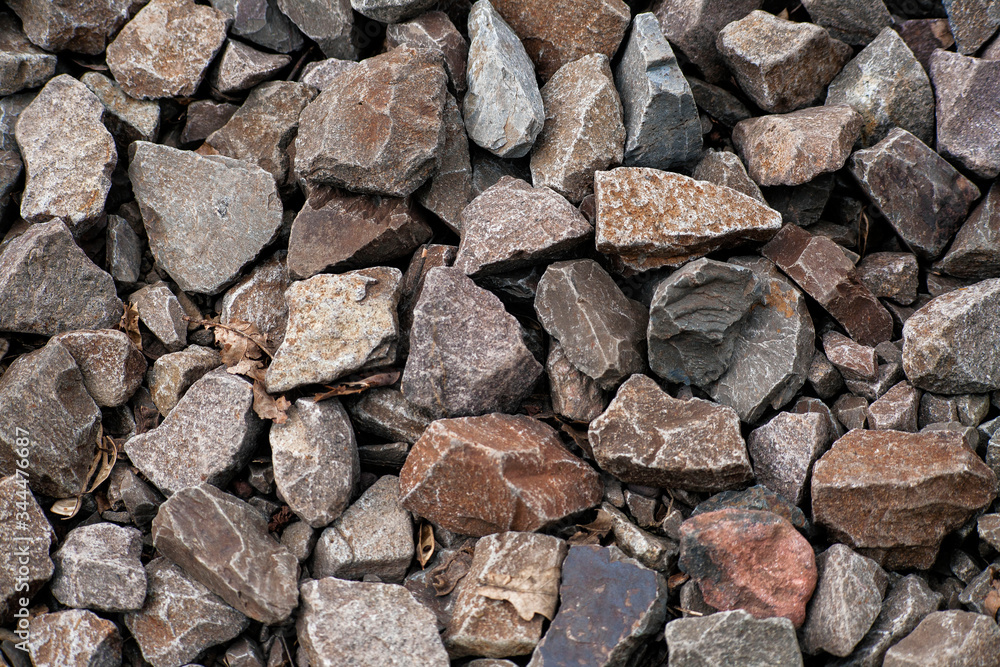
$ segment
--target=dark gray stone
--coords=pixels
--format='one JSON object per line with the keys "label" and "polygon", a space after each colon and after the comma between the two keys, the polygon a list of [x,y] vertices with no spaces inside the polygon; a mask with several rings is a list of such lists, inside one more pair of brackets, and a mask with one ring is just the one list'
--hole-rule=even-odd
{"label": "dark gray stone", "polygon": [[188,143],[202,141],[215,131],[223,127],[239,108],[237,105],[226,103],[219,103],[209,100],[197,100],[188,105],[186,112],[186,122],[180,137],[181,143]]}
{"label": "dark gray stone", "polygon": [[1000,277],[1000,187],[993,185],[986,196],[976,207],[962,225],[946,255],[934,265],[934,269],[961,278],[981,280],[987,278]]}
{"label": "dark gray stone", "polygon": [[277,0],[278,7],[304,34],[315,42],[326,57],[350,60],[357,58],[360,38],[354,31],[353,15],[350,0]]}
{"label": "dark gray stone", "polygon": [[883,0],[804,0],[803,4],[813,22],[825,28],[832,37],[853,45],[867,45],[875,39],[883,29],[889,28],[892,18]]}
{"label": "dark gray stone", "polygon": [[747,108],[738,98],[727,90],[690,76],[685,76],[686,80],[690,86],[697,106],[712,118],[718,121],[727,127],[731,128],[740,121],[753,116]]}
{"label": "dark gray stone", "polygon": [[808,371],[808,380],[813,389],[821,399],[828,400],[839,394],[844,385],[841,374],[821,350],[816,350]]}
{"label": "dark gray stone", "polygon": [[671,667],[698,667],[705,665],[737,664],[743,667],[802,667],[802,656],[791,621],[785,618],[771,618],[757,619],[743,610],[717,612],[700,618],[675,619],[666,625],[665,638],[669,648]]}
{"label": "dark gray stone", "polygon": [[693,176],[696,180],[701,180],[728,187],[753,198],[765,205],[768,205],[756,183],[749,176],[743,163],[735,153],[708,149],[703,153],[702,157],[694,171]]}
{"label": "dark gray stone", "polygon": [[108,215],[106,246],[106,253],[109,272],[114,279],[127,285],[138,282],[140,275],[142,255],[142,243],[138,236],[126,220],[116,215]]}
{"label": "dark gray stone", "polygon": [[909,305],[916,301],[918,293],[919,283],[918,260],[912,253],[877,252],[866,255],[856,266],[860,280],[879,298],[889,298],[903,305]]}
{"label": "dark gray stone", "polygon": [[230,31],[236,36],[242,37],[255,44],[280,53],[290,53],[300,49],[304,41],[303,36],[294,23],[280,10],[277,0],[212,0],[211,5],[232,20]]}
{"label": "dark gray stone", "polygon": [[271,77],[291,62],[291,57],[287,55],[271,54],[253,48],[241,42],[230,39],[219,56],[209,76],[209,84],[215,90],[224,95],[230,95],[248,90]]}
{"label": "dark gray stone", "polygon": [[719,31],[729,24],[743,18],[752,11],[761,8],[762,0],[660,0],[653,5],[653,10],[662,27],[664,35],[681,50],[693,64],[697,65],[709,82],[717,83],[727,78],[728,74],[725,63],[716,46],[716,38]]}
{"label": "dark gray stone", "polygon": [[769,205],[781,214],[783,221],[803,227],[814,226],[814,233],[818,233],[825,225],[833,225],[833,223],[819,222],[830,199],[836,180],[834,174],[823,174],[806,183],[798,186],[777,186],[763,189],[763,193]]}
{"label": "dark gray stone", "polygon": [[391,441],[398,440],[411,444],[417,441],[432,420],[431,416],[408,401],[404,395],[397,389],[385,387],[365,391],[358,399],[348,400],[347,409],[355,426],[359,430]]}
{"label": "dark gray stone", "polygon": [[995,179],[1000,172],[1000,101],[997,96],[1000,91],[1000,60],[989,60],[970,57],[951,52],[937,51],[931,56],[930,73],[936,94],[937,149],[941,156],[951,160],[983,179]]}
{"label": "dark gray stone", "polygon": [[112,612],[125,612],[141,609],[146,597],[147,577],[140,560],[142,549],[142,533],[137,529],[117,526],[109,523],[98,523],[78,527],[68,533],[59,548],[52,556],[55,567],[51,588],[53,596],[66,606]]}

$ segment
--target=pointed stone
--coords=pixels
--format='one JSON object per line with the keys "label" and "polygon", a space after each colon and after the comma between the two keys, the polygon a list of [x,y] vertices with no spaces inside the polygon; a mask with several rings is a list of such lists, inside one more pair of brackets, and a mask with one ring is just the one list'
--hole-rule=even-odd
{"label": "pointed stone", "polygon": [[949,610],[932,613],[923,619],[916,629],[887,651],[883,667],[971,667],[990,663],[1000,651],[1000,633],[995,622],[986,615],[960,610]]}
{"label": "pointed stone", "polygon": [[160,282],[142,288],[129,296],[128,301],[129,305],[136,310],[140,321],[144,324],[169,353],[178,351],[186,347],[188,328],[183,318],[185,314],[178,299],[166,283]]}
{"label": "pointed stone", "polygon": [[0,14],[0,89],[0,96],[7,96],[23,90],[41,86],[55,74],[56,56],[38,48],[30,42],[14,19],[8,14]]}
{"label": "pointed stone", "polygon": [[351,60],[357,58],[360,36],[355,33],[354,19],[350,0],[277,0],[278,7],[304,34],[315,42],[326,57]]}
{"label": "pointed stone", "polygon": [[247,322],[255,325],[260,333],[267,336],[268,342],[278,346],[283,341],[288,319],[288,308],[284,298],[284,294],[290,283],[289,271],[286,267],[285,253],[279,251],[266,260],[256,264],[249,274],[235,283],[223,296],[220,320],[224,325],[234,322]]}
{"label": "pointed stone", "polygon": [[546,363],[546,373],[548,377],[553,412],[571,420],[588,423],[599,416],[606,409],[608,400],[605,393],[594,380],[579,370],[569,361],[558,340],[552,339],[549,343],[549,353]]}
{"label": "pointed stone", "polygon": [[749,176],[743,163],[735,153],[727,151],[717,151],[713,149],[709,149],[704,152],[693,173],[693,179],[703,181],[707,181],[716,185],[728,187],[755,199],[765,206],[769,205],[758,186]]}
{"label": "pointed stone", "polygon": [[347,408],[355,427],[359,430],[389,441],[401,441],[411,444],[417,441],[432,420],[428,414],[410,403],[398,389],[383,387],[366,391],[355,400],[348,402]]}
{"label": "pointed stone", "polygon": [[950,52],[938,51],[931,56],[930,73],[936,94],[937,149],[943,158],[951,159],[980,178],[993,180],[1000,172],[1000,133],[997,118],[1000,113],[1000,103],[997,98],[1000,90],[1000,60],[991,60],[969,57]]}
{"label": "pointed stone", "polygon": [[731,23],[741,19],[761,7],[763,0],[659,0],[653,4],[652,10],[662,27],[663,33],[688,59],[700,69],[705,79],[713,83],[718,83],[729,76],[726,66],[716,45],[718,32]]}
{"label": "pointed stone", "polygon": [[916,432],[918,428],[918,410],[921,403],[921,392],[905,382],[900,382],[872,403],[868,408],[867,416],[870,427],[874,430],[893,430],[911,432]]}
{"label": "pointed stone", "polygon": [[181,351],[160,356],[153,364],[148,381],[152,400],[158,411],[165,417],[170,413],[190,386],[210,371],[222,365],[221,357],[217,349],[193,345]]}
{"label": "pointed stone", "polygon": [[987,195],[975,208],[959,230],[945,257],[934,265],[935,269],[959,278],[978,279],[1000,277],[1000,188],[993,184]]}
{"label": "pointed stone", "polygon": [[102,103],[105,108],[104,123],[115,138],[119,147],[126,147],[134,141],[157,141],[160,124],[160,109],[159,102],[155,100],[138,100],[126,94],[116,82],[104,75],[97,72],[86,72],[80,79]]}
{"label": "pointed stone", "polygon": [[209,78],[209,84],[222,95],[229,95],[250,89],[272,76],[291,62],[291,56],[265,53],[238,41],[228,40]]}
{"label": "pointed stone", "polygon": [[198,100],[188,105],[186,113],[186,122],[180,137],[180,141],[184,144],[203,141],[213,132],[223,127],[239,108],[237,105],[226,103],[219,103],[209,100]]}
{"label": "pointed stone", "polygon": [[892,299],[900,304],[909,305],[917,300],[919,285],[918,258],[912,253],[877,252],[866,255],[857,265],[860,280],[869,288],[876,297]]}
{"label": "pointed stone", "polygon": [[278,0],[210,0],[213,7],[221,12],[231,20],[230,32],[266,49],[282,53],[289,53],[299,50],[304,42],[303,36],[294,23],[280,10]]}

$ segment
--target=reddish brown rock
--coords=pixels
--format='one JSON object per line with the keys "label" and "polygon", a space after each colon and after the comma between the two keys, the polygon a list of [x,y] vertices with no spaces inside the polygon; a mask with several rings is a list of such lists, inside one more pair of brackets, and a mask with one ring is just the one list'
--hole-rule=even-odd
{"label": "reddish brown rock", "polygon": [[286,253],[277,250],[271,257],[257,263],[247,275],[235,283],[223,296],[220,321],[225,324],[235,321],[252,323],[274,345],[280,345],[283,340],[288,318],[288,307],[283,294],[290,284],[288,271],[286,267]]}
{"label": "reddish brown rock", "polygon": [[913,303],[917,297],[919,285],[919,273],[917,257],[912,253],[892,252],[876,252],[865,256],[857,265],[859,278],[872,292],[876,297],[889,298],[900,304],[907,305]]}
{"label": "reddish brown rock", "polygon": [[445,13],[440,11],[431,11],[404,22],[392,24],[386,27],[386,46],[390,49],[403,45],[434,50],[441,54],[453,88],[457,96],[463,95],[466,89],[466,63],[469,46],[465,39]]}
{"label": "reddish brown rock", "polygon": [[569,361],[558,340],[551,339],[546,364],[546,373],[548,377],[553,411],[571,420],[587,423],[598,417],[607,406],[606,394],[594,380],[578,369]]}
{"label": "reddish brown rock", "polygon": [[23,22],[23,30],[31,43],[49,52],[68,51],[93,55],[101,54],[109,40],[129,18],[132,5],[128,0],[78,0],[66,1],[10,0],[7,4]]}
{"label": "reddish brown rock", "polygon": [[931,54],[937,49],[948,50],[955,42],[946,19],[936,18],[928,18],[926,19],[913,19],[895,23],[893,27],[900,35],[925,70],[929,70]]}
{"label": "reddish brown rock", "polygon": [[441,153],[438,169],[429,182],[415,194],[421,205],[436,215],[449,227],[457,233],[461,234],[461,213],[474,197],[472,183],[473,174],[470,157],[469,144],[461,111],[454,96],[448,95],[444,113],[444,122],[446,137]]}
{"label": "reddish brown rock", "polygon": [[942,157],[952,160],[982,179],[995,179],[1000,172],[1000,135],[998,122],[1000,81],[1000,61],[964,56],[953,52],[937,51],[930,58],[930,73],[936,96],[937,139],[936,148]]}
{"label": "reddish brown rock", "polygon": [[918,428],[918,413],[921,403],[921,396],[920,391],[914,388],[908,383],[904,381],[897,384],[875,401],[869,406],[867,416],[870,427],[874,430],[891,430],[911,432],[916,432]]}
{"label": "reddish brown rock", "polygon": [[996,493],[996,476],[977,455],[966,447],[960,433],[949,431],[931,431],[917,434],[894,431],[853,430],[839,440],[814,466],[812,481],[812,508],[815,521],[829,530],[832,538],[845,543],[889,569],[928,568],[933,564],[940,544],[945,535],[964,523],[974,512],[989,505]]}
{"label": "reddish brown rock", "polygon": [[681,541],[680,568],[696,581],[707,603],[720,611],[743,609],[757,618],[779,616],[787,618],[797,627],[804,623],[807,603],[817,583],[817,570],[813,551],[807,540],[786,520],[771,512],[733,509],[723,509],[698,515],[681,524]]}
{"label": "reddish brown rock", "polygon": [[716,83],[728,77],[728,72],[716,46],[716,37],[719,31],[729,24],[742,18],[762,5],[762,0],[657,0],[652,8],[667,39],[683,52],[692,63],[698,66],[708,81]]}
{"label": "reddish brown rock", "polygon": [[400,498],[403,506],[447,529],[460,534],[480,536],[509,530],[534,531],[598,504],[602,498],[603,486],[596,471],[566,450],[551,427],[524,415],[491,414],[486,416],[439,420],[431,424],[414,446],[400,474]]}
{"label": "reddish brown rock", "polygon": [[872,293],[860,280],[854,266],[844,253],[841,247],[826,237],[815,236],[795,225],[788,224],[761,251],[763,255],[774,262],[808,294],[819,302],[845,329],[854,340],[863,345],[874,345],[892,338],[893,323],[891,316]]}
{"label": "reddish brown rock", "polygon": [[835,331],[831,331],[823,335],[822,340],[825,354],[827,358],[838,370],[845,380],[876,380],[878,367],[876,353],[873,347],[863,346]]}

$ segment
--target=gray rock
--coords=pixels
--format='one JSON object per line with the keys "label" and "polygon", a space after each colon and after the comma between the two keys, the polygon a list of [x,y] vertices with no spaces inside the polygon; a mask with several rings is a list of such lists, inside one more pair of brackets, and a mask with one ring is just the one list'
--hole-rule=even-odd
{"label": "gray rock", "polygon": [[[628,556],[635,559],[644,566],[662,573],[666,575],[673,571],[678,559],[679,547],[677,542],[651,533],[638,527],[628,519],[624,513],[605,501],[600,510],[610,516],[611,530],[616,545]],[[626,497],[630,499],[646,497],[633,494],[626,490]],[[635,505],[631,505],[629,510],[635,514],[634,509]]]}
{"label": "gray rock", "polygon": [[470,39],[467,69],[468,90],[464,102],[463,114],[469,138],[478,145],[501,157],[514,158],[527,155],[544,125],[545,115],[542,98],[535,79],[534,67],[518,37],[487,0],[478,0],[471,11],[468,24]]}
{"label": "gray rock", "polygon": [[832,410],[838,421],[849,430],[865,428],[867,424],[868,408],[868,401],[863,397],[850,394],[843,394],[833,403]]}
{"label": "gray rock", "polygon": [[831,433],[827,421],[823,415],[812,412],[802,414],[781,412],[764,425],[752,431],[747,439],[747,447],[753,466],[753,473],[758,483],[783,496],[796,505],[801,504],[808,486],[812,466],[836,435]]}
{"label": "gray rock", "polygon": [[516,161],[501,159],[486,151],[472,150],[470,157],[473,169],[472,188],[473,197],[479,196],[482,192],[493,185],[504,176],[530,181],[530,170],[524,168]]}
{"label": "gray rock", "polygon": [[274,479],[280,496],[296,514],[314,528],[321,528],[340,516],[347,507],[360,477],[360,470],[354,431],[346,412],[336,398],[317,403],[311,399],[301,398],[288,411],[287,422],[272,425],[269,436],[274,470]]}
{"label": "gray rock", "polygon": [[402,393],[411,403],[437,417],[475,415],[496,411],[514,411],[531,391],[543,370],[524,344],[520,325],[514,317],[507,313],[499,299],[491,293],[478,287],[457,268],[435,267],[428,272],[416,307],[410,337],[410,352],[402,378]]}
{"label": "gray rock", "polygon": [[742,609],[715,613],[705,617],[676,619],[666,625],[665,636],[670,652],[671,667],[699,667],[703,665],[728,664],[738,664],[744,667],[802,667],[802,657],[791,621],[781,617],[757,619]]}
{"label": "gray rock", "polygon": [[148,381],[151,398],[158,411],[165,417],[172,411],[189,387],[210,371],[222,365],[221,357],[218,351],[212,348],[193,345],[181,351],[160,356],[154,363],[149,375]]}
{"label": "gray rock", "polygon": [[109,274],[116,280],[126,285],[130,285],[139,281],[142,257],[142,243],[138,236],[127,221],[116,215],[108,215],[106,242],[106,254]]}
{"label": "gray rock", "polygon": [[588,423],[599,416],[607,407],[608,398],[605,393],[594,380],[579,370],[569,361],[558,340],[552,339],[549,344],[549,351],[545,368],[549,383],[553,412],[574,421]]}
{"label": "gray rock", "polygon": [[469,45],[447,14],[441,11],[431,11],[401,23],[395,23],[386,27],[386,47],[391,48],[401,45],[407,45],[417,48],[426,48],[439,52],[443,57],[452,88],[457,96],[463,96],[467,88],[466,70]]}
{"label": "gray rock", "polygon": [[255,44],[280,53],[289,53],[299,50],[304,42],[303,36],[296,26],[279,8],[279,3],[275,0],[211,0],[212,6],[229,17],[232,22],[231,30],[234,35],[242,37]]}
{"label": "gray rock", "polygon": [[231,644],[227,648],[223,657],[224,663],[229,667],[264,667],[265,663],[265,658],[258,644],[253,640],[245,636],[238,639]]}
{"label": "gray rock", "polygon": [[728,187],[753,198],[765,205],[768,205],[759,187],[749,176],[743,163],[736,154],[728,151],[718,151],[709,148],[703,154],[693,174],[693,178],[719,185]]}
{"label": "gray rock", "polygon": [[813,389],[820,398],[827,400],[837,396],[844,385],[840,373],[820,350],[816,350],[808,371],[808,380]]}
{"label": "gray rock", "polygon": [[1000,111],[1000,103],[995,99],[1000,87],[1000,61],[974,58],[940,50],[931,56],[930,73],[936,95],[937,149],[941,156],[951,160],[983,179],[995,179],[1000,172],[1000,139],[997,132],[997,116]]}
{"label": "gray rock", "polygon": [[81,80],[105,106],[104,124],[114,137],[119,147],[126,147],[134,141],[139,140],[156,142],[160,125],[160,109],[158,100],[146,101],[136,100],[125,93],[118,84],[111,79],[97,72],[88,72],[82,75]]}
{"label": "gray rock", "polygon": [[8,14],[1,14],[0,19],[0,82],[0,96],[6,96],[23,90],[41,86],[55,75],[56,56],[39,49],[30,42],[14,19]]}
{"label": "gray rock", "polygon": [[849,2],[842,0],[804,0],[803,4],[813,22],[825,28],[832,37],[855,46],[864,46],[876,39],[879,34],[890,26],[892,18],[883,0],[853,0]]}
{"label": "gray rock", "polygon": [[285,253],[279,251],[265,260],[256,264],[247,275],[228,289],[223,298],[220,320],[224,325],[236,322],[246,322],[254,325],[261,334],[267,337],[268,342],[277,346],[283,341],[287,325],[288,309],[284,294],[290,284],[289,275],[285,260]]}
{"label": "gray rock", "polygon": [[224,126],[239,108],[237,105],[226,103],[219,103],[209,100],[197,100],[188,105],[186,113],[186,122],[180,137],[181,144],[201,141],[207,138],[211,133]]}
{"label": "gray rock", "polygon": [[832,226],[835,223],[819,222],[830,199],[835,183],[834,174],[823,174],[804,184],[797,186],[778,186],[764,189],[763,192],[769,205],[780,213],[784,222],[806,227],[815,225],[814,230],[820,230],[825,225],[831,225],[831,230],[841,230],[843,226]]}
{"label": "gray rock", "polygon": [[944,396],[926,392],[919,398],[919,420],[921,428],[933,423],[950,422],[957,422],[965,426],[973,427],[978,426],[989,411],[989,402],[987,394],[968,394]]}
{"label": "gray rock", "polygon": [[982,614],[956,610],[932,612],[925,617],[915,629],[887,652],[883,665],[887,667],[971,667],[991,664],[1000,650],[1000,631],[993,620]]}
{"label": "gray rock", "polygon": [[112,407],[124,404],[141,385],[147,366],[145,358],[124,332],[110,329],[96,330],[82,330],[61,334],[53,338],[63,345],[76,361],[82,375],[85,386],[97,405],[101,407]]}
{"label": "gray rock", "polygon": [[994,4],[981,0],[943,0],[944,9],[947,13],[949,27],[956,43],[958,52],[967,55],[972,55],[995,33],[1000,23],[1000,11]]}
{"label": "gray rock", "polygon": [[307,523],[303,521],[295,521],[284,529],[281,536],[281,544],[291,551],[300,563],[302,563],[309,559],[317,542],[319,531],[313,528]]}
{"label": "gray rock", "polygon": [[142,535],[139,530],[106,523],[79,526],[68,533],[59,548],[52,556],[55,568],[51,586],[52,594],[63,604],[70,607],[87,608],[108,612],[125,612],[141,609],[146,596],[146,573],[139,559],[142,551]]}
{"label": "gray rock", "polygon": [[162,505],[152,525],[153,542],[156,549],[242,613],[265,624],[275,624],[284,621],[298,605],[297,581],[299,572],[298,560],[268,533],[266,519],[251,506],[207,484],[185,488],[175,494]]}
{"label": "gray rock", "polygon": [[267,370],[265,380],[269,393],[282,392],[305,384],[329,382],[364,368],[377,367],[395,362],[398,321],[396,311],[399,300],[401,272],[396,268],[376,267],[337,275],[323,274],[292,284],[285,294],[289,310],[288,323],[284,339]]}
{"label": "gray rock", "polygon": [[694,77],[685,77],[692,91],[697,106],[711,118],[717,120],[725,126],[731,128],[740,121],[753,116],[746,107],[738,98],[728,91]]}
{"label": "gray rock", "polygon": [[227,42],[209,76],[209,83],[213,89],[225,95],[229,95],[250,89],[269,78],[291,62],[291,57],[286,55],[272,54],[260,51],[241,42],[230,39]]}
{"label": "gray rock", "polygon": [[306,36],[315,41],[327,58],[339,58],[351,60],[358,56],[358,38],[354,33],[354,26],[350,0],[277,0],[278,7]]}
{"label": "gray rock", "polygon": [[237,636],[249,626],[251,620],[234,609],[179,567],[165,558],[159,557],[149,562],[145,567],[148,580],[147,596],[142,610],[124,615],[124,622],[140,647],[143,657],[155,667],[179,667],[187,664],[208,648],[225,642]]}
{"label": "gray rock", "polygon": [[433,419],[430,415],[408,401],[398,389],[383,387],[369,390],[361,394],[359,398],[347,401],[347,409],[355,427],[359,430],[390,441],[401,441],[411,444],[416,442]]}
{"label": "gray rock", "polygon": [[916,256],[911,253],[883,252],[877,252],[866,255],[857,265],[858,275],[863,284],[879,298],[889,298],[903,305],[910,305],[917,300],[919,283],[918,262]]}
{"label": "gray rock", "polygon": [[[117,485],[117,492],[125,506],[135,525],[142,527],[148,526],[156,514],[164,499],[160,494],[153,489],[127,468]],[[111,481],[111,489],[115,488],[114,481]]]}
{"label": "gray rock", "polygon": [[461,213],[473,198],[472,178],[473,174],[470,158],[469,143],[461,111],[455,98],[449,94],[445,107],[444,118],[446,137],[441,153],[438,170],[427,184],[415,193],[420,204],[436,215],[450,228],[457,233],[461,233]]}
{"label": "gray rock", "polygon": [[166,283],[161,282],[141,288],[129,296],[128,301],[130,306],[136,309],[139,319],[162,344],[169,353],[183,349],[187,342],[188,324],[183,318],[185,314],[180,302]]}
{"label": "gray rock", "polygon": [[[0,622],[7,623],[14,619],[13,613],[20,611],[22,599],[31,599],[52,577],[54,567],[49,555],[50,546],[56,542],[56,536],[44,512],[27,486],[27,479],[16,474],[0,478],[0,539],[4,544],[17,546],[4,550],[0,556]],[[26,566],[26,572],[18,570],[22,566]],[[28,563],[19,562],[27,557]]]}
{"label": "gray rock", "polygon": [[103,52],[110,39],[129,18],[131,3],[126,0],[92,0],[56,4],[34,0],[13,0],[7,4],[23,21],[24,31],[33,44],[49,52],[66,51],[96,55]]}
{"label": "gray rock", "polygon": [[262,427],[261,421],[252,410],[252,388],[248,381],[221,368],[205,375],[191,386],[174,408],[157,428],[132,438],[125,443],[125,449],[134,465],[161,491],[168,496],[186,487],[206,483],[225,486],[236,472],[248,463]]}
{"label": "gray rock", "polygon": [[917,417],[921,399],[920,392],[905,382],[900,382],[882,395],[868,407],[867,416],[870,428],[877,430],[892,430],[912,432],[916,432],[918,427]]}
{"label": "gray rock", "polygon": [[359,13],[368,18],[384,23],[397,23],[418,15],[434,6],[435,2],[431,0],[351,0],[351,6]]}
{"label": "gray rock", "polygon": [[28,652],[35,667],[116,667],[122,664],[122,639],[115,624],[89,611],[73,609],[52,613],[44,613],[32,618],[29,625]]}
{"label": "gray rock", "polygon": [[934,265],[934,269],[961,278],[981,280],[987,278],[1000,277],[1000,205],[1000,189],[994,185],[990,187],[988,194],[975,208],[959,230],[946,255]]}
{"label": "gray rock", "polygon": [[434,616],[402,586],[379,583],[350,582],[330,577],[304,582],[301,588],[302,607],[296,625],[298,641],[311,667],[337,667],[354,662],[360,665],[378,665],[386,667],[448,667],[449,659],[438,633]]}
{"label": "gray rock", "polygon": [[330,58],[319,61],[315,61],[306,65],[299,77],[299,81],[312,86],[321,91],[326,90],[340,74],[356,67],[359,63],[355,61]]}
{"label": "gray rock", "polygon": [[205,156],[145,142],[135,142],[129,174],[149,240],[150,249],[157,262],[185,292],[216,294],[237,277],[241,269],[256,258],[260,251],[276,237],[282,223],[282,207],[272,175],[255,165],[221,156]]}

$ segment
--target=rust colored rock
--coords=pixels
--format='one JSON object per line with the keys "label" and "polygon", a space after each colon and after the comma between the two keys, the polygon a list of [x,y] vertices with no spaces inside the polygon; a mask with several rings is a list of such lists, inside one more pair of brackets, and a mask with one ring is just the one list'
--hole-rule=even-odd
{"label": "rust colored rock", "polygon": [[699,67],[707,80],[716,84],[729,75],[716,45],[716,37],[719,31],[729,24],[742,18],[762,5],[762,0],[657,0],[652,9],[658,20],[665,36],[683,52],[691,62]]}
{"label": "rust colored rock", "polygon": [[[432,423],[413,447],[400,474],[400,497],[402,506],[458,534],[481,536],[509,530],[534,531],[599,504],[604,488],[596,471],[565,449],[554,429],[530,417],[495,413],[478,417],[439,420]],[[470,483],[477,490],[469,493]]]}
{"label": "rust colored rock", "polygon": [[613,58],[630,22],[630,9],[623,0],[555,0],[545,3],[539,3],[532,0],[492,0],[495,8],[517,34],[535,65],[535,69],[542,81],[547,81],[561,66],[592,53],[600,53]]}
{"label": "rust colored rock", "polygon": [[386,46],[390,49],[403,45],[434,50],[441,54],[453,88],[457,96],[463,95],[467,87],[466,76],[466,64],[469,44],[444,12],[438,11],[431,11],[404,22],[386,26]]}
{"label": "rust colored rock", "polygon": [[788,224],[760,251],[771,260],[832,315],[845,329],[854,340],[863,345],[873,346],[892,337],[893,322],[888,312],[859,278],[855,267],[845,255],[841,247],[826,237],[815,236],[795,225]]}
{"label": "rust colored rock", "polygon": [[786,617],[798,628],[805,621],[806,605],[816,586],[817,572],[814,553],[808,542],[790,522],[771,512],[733,509],[724,509],[697,515],[681,524],[681,549],[679,567],[698,583],[706,603],[721,611],[743,609],[757,618]]}
{"label": "rust colored rock", "polygon": [[822,174],[836,171],[844,165],[862,128],[862,117],[849,106],[823,106],[806,109],[782,115],[773,115],[751,118],[740,122],[734,128],[732,138],[751,178],[760,186],[786,185],[791,186],[804,184]]}
{"label": "rust colored rock", "polygon": [[340,186],[356,192],[403,197],[409,195],[434,173],[445,141],[444,111],[447,93],[447,78],[440,56],[430,51],[401,47],[370,58],[336,76],[330,84],[301,114],[295,148],[295,171],[310,183]]}
{"label": "rust colored rock", "polygon": [[926,569],[932,565],[943,537],[962,524],[978,510],[990,505],[996,494],[996,476],[977,455],[966,447],[960,432],[930,431],[918,434],[895,431],[853,430],[839,440],[814,466],[812,481],[812,508],[815,521],[829,530],[833,539],[843,542],[889,569]]}

